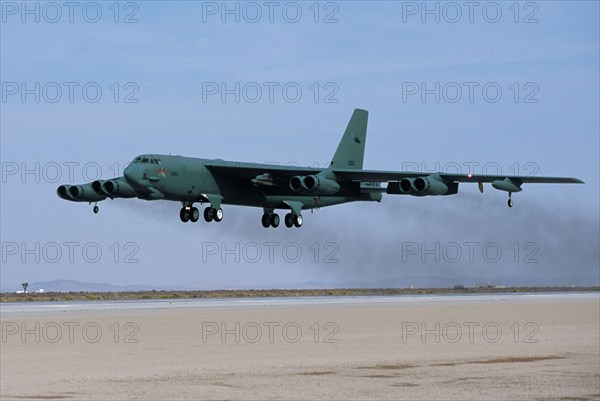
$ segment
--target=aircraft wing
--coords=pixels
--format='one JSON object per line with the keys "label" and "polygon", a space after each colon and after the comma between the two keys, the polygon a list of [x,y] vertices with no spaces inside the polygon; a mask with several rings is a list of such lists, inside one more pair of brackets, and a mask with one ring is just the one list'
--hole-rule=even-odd
{"label": "aircraft wing", "polygon": [[485,183],[508,178],[514,182],[519,184],[526,183],[583,183],[583,181],[577,178],[563,177],[516,176],[502,175],[486,175],[464,174],[454,174],[427,172],[403,172],[385,171],[340,169],[342,170],[334,170],[336,177],[346,180],[354,180],[372,182],[380,182],[397,181],[406,178],[414,178],[426,176],[433,174],[438,174],[443,178],[453,182],[462,182]]}
{"label": "aircraft wing", "polygon": [[[437,174],[444,179],[452,182],[477,183],[487,183],[508,178],[517,185],[525,183],[584,183],[579,178],[563,177],[522,176],[500,175],[454,174],[429,172],[414,172],[344,169],[333,169],[338,182],[360,181],[365,182],[382,182],[397,181],[407,178],[414,178]],[[262,174],[268,173],[278,180],[285,180],[297,176],[317,174],[325,169],[321,168],[301,167],[248,163],[240,163],[224,162],[220,163],[207,164],[206,167],[213,172],[233,178],[251,180]]]}
{"label": "aircraft wing", "polygon": [[465,175],[445,174],[441,174],[441,176],[449,179],[455,182],[491,182],[508,178],[514,182],[529,183],[560,183],[564,184],[569,183],[584,183],[583,181],[577,178],[567,177],[553,177],[531,176],[509,176],[487,175]]}
{"label": "aircraft wing", "polygon": [[242,163],[233,163],[227,162],[222,164],[216,163],[204,165],[212,172],[233,178],[240,179],[253,179],[259,175],[269,173],[282,179],[290,179],[295,176],[300,175],[306,175],[317,174],[324,170],[321,168],[299,167],[289,166],[283,166],[264,164]]}

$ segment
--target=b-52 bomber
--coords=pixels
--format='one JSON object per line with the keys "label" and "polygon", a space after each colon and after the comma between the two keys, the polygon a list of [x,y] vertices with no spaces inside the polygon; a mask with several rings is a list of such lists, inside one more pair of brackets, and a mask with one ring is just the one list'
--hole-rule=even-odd
{"label": "b-52 bomber", "polygon": [[433,173],[363,170],[363,163],[366,141],[368,114],[367,110],[355,109],[329,166],[325,168],[280,166],[268,164],[248,163],[157,154],[146,154],[138,156],[124,169],[122,177],[96,181],[81,185],[62,185],[57,188],[58,197],[70,201],[94,203],[93,211],[98,214],[97,202],[110,198],[136,198],[146,200],[165,200],[181,202],[180,218],[182,222],[197,222],[200,218],[200,211],[193,204],[210,204],[203,211],[204,220],[219,222],[223,219],[222,205],[237,205],[263,208],[262,227],[279,227],[280,217],[275,211],[279,209],[288,211],[284,218],[285,227],[301,227],[303,223],[302,211],[357,201],[381,201],[383,194],[398,195],[425,196],[456,195],[460,183],[478,183],[481,193],[484,183],[491,183],[493,188],[508,193],[508,206],[513,207],[512,194],[521,191],[524,183],[584,183],[576,178]]}

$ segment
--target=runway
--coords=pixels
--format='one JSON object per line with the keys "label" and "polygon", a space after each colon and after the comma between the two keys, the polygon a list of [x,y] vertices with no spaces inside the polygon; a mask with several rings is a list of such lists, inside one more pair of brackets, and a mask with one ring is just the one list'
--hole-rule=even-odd
{"label": "runway", "polygon": [[5,303],[0,305],[0,315],[5,316],[47,315],[54,313],[96,311],[103,311],[120,312],[165,309],[195,309],[277,307],[295,307],[324,305],[333,306],[343,306],[384,304],[389,305],[407,303],[466,303],[492,301],[517,302],[530,299],[540,300],[563,299],[577,299],[598,298],[599,294],[595,293],[510,293],[506,294],[453,294],[431,295],[369,296],[329,296],[307,297],[268,297],[246,298],[216,298],[153,300],[95,301]]}
{"label": "runway", "polygon": [[0,320],[2,325],[0,395],[2,399],[278,399],[490,399],[600,399],[600,297],[599,293],[383,296],[164,300],[0,304]]}

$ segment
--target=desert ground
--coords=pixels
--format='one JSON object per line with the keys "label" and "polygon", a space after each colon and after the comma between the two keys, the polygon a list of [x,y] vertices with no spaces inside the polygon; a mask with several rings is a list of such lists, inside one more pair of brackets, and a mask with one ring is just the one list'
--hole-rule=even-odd
{"label": "desert ground", "polygon": [[44,303],[49,305],[0,304],[2,332],[0,360],[0,399],[84,399],[89,400],[162,399],[289,399],[358,400],[400,399],[421,400],[600,400],[600,294],[587,294],[485,295],[462,296],[330,297],[285,299],[139,301],[104,303]]}

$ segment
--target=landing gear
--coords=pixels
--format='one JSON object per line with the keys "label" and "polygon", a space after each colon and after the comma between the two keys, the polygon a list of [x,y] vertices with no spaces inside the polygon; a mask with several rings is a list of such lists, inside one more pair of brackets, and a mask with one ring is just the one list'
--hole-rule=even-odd
{"label": "landing gear", "polygon": [[263,227],[266,228],[270,227],[271,223],[271,215],[267,213],[264,213],[262,217],[261,222]]}
{"label": "landing gear", "polygon": [[276,228],[278,227],[280,223],[280,219],[278,214],[272,214],[271,217],[271,227]]}
{"label": "landing gear", "polygon": [[301,227],[303,223],[303,219],[301,215],[294,215],[294,219],[293,223],[295,227],[299,228]]}
{"label": "landing gear", "polygon": [[[200,218],[200,212],[198,208],[191,206],[191,204],[185,204],[180,211],[180,218],[182,222],[186,222],[190,221],[193,222],[197,222]],[[222,209],[215,209],[211,207],[206,207],[203,214],[205,221],[209,222],[215,220],[213,221],[220,222],[223,218],[223,213]]]}
{"label": "landing gear", "polygon": [[509,192],[509,198],[507,202],[508,207],[511,208],[513,207],[512,194],[513,193]]}
{"label": "landing gear", "polygon": [[186,221],[187,223],[190,219],[190,209],[188,209],[185,207],[183,207],[180,211],[180,220],[185,223]]}
{"label": "landing gear", "polygon": [[294,218],[292,213],[288,213],[285,215],[284,222],[287,228],[291,228],[294,224]]}
{"label": "landing gear", "polygon": [[180,211],[180,218],[183,223],[190,221],[193,222],[197,222],[199,218],[199,212],[197,208],[188,206],[184,206]]}
{"label": "landing gear", "polygon": [[96,204],[93,208],[93,213],[97,214],[99,212],[99,208]]}
{"label": "landing gear", "polygon": [[265,212],[262,217],[261,219],[262,227],[267,228],[271,227],[276,228],[279,226],[280,222],[280,218],[278,214],[270,212]]}
{"label": "landing gear", "polygon": [[223,217],[223,212],[221,208],[217,209],[216,209],[212,207],[206,207],[204,210],[204,218],[206,222],[210,222],[214,220],[215,222],[219,222],[222,221]]}
{"label": "landing gear", "polygon": [[287,213],[284,219],[285,226],[289,228],[293,226],[297,227],[297,228],[301,227],[303,223],[303,219],[301,215],[297,215],[292,213]]}
{"label": "landing gear", "polygon": [[215,222],[219,222],[222,221],[223,217],[223,212],[221,208],[217,209],[214,209],[213,207],[213,217]]}
{"label": "landing gear", "polygon": [[200,215],[199,211],[196,207],[192,207],[189,212],[189,220],[192,222],[197,222],[199,219]]}
{"label": "landing gear", "polygon": [[206,222],[211,222],[213,219],[213,211],[212,207],[206,207],[203,214]]}

